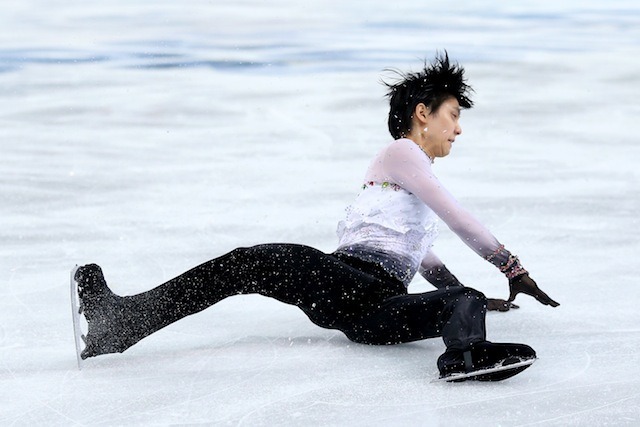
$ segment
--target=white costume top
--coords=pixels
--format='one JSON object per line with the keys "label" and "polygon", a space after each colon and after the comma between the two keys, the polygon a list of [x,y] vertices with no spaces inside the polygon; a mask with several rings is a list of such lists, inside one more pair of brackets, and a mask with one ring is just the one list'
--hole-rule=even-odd
{"label": "white costume top", "polygon": [[510,254],[486,228],[468,212],[459,203],[444,187],[433,173],[431,160],[416,143],[408,139],[398,139],[387,146],[374,158],[365,176],[365,185],[353,204],[347,208],[347,216],[338,226],[339,245],[338,251],[350,253],[356,257],[362,249],[377,253],[383,253],[392,260],[390,273],[407,285],[419,269],[428,270],[440,267],[444,265],[433,252],[431,246],[437,236],[438,217],[474,251],[498,267],[506,265]]}

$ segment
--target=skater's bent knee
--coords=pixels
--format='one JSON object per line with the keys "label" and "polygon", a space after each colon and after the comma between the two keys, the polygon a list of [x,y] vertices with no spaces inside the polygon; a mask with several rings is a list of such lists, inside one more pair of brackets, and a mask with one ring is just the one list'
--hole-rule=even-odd
{"label": "skater's bent knee", "polygon": [[478,299],[476,300],[486,301],[486,296],[481,292],[475,289],[466,287],[465,289],[465,293],[464,294],[469,298]]}
{"label": "skater's bent knee", "polygon": [[254,257],[256,252],[256,247],[238,247],[229,252],[226,256],[234,260],[245,260]]}
{"label": "skater's bent knee", "polygon": [[484,301],[486,299],[485,295],[481,292],[475,289],[469,287],[465,287],[459,286],[461,287],[456,287],[448,288],[449,292],[449,295],[454,296],[459,298],[461,297],[465,297],[469,299],[475,299]]}

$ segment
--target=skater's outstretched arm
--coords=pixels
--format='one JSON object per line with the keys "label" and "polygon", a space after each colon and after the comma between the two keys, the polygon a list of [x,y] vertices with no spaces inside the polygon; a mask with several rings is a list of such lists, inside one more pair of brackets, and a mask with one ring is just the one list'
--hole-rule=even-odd
{"label": "skater's outstretched arm", "polygon": [[386,155],[382,163],[382,171],[378,172],[381,178],[397,184],[414,194],[435,212],[459,238],[475,252],[498,268],[508,278],[510,287],[510,296],[509,303],[519,293],[524,293],[532,296],[545,305],[555,306],[559,305],[538,288],[534,281],[527,276],[523,278],[528,272],[522,266],[517,257],[510,253],[483,224],[464,208],[442,184],[432,171],[430,158],[414,143],[406,139],[396,141],[388,147]]}

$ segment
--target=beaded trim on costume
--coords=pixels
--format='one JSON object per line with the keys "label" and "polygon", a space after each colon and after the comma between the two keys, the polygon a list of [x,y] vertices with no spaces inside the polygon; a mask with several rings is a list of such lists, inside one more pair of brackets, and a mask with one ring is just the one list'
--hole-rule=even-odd
{"label": "beaded trim on costume", "polygon": [[386,188],[390,188],[396,191],[398,191],[402,189],[403,188],[399,185],[394,183],[387,182],[377,183],[373,181],[369,181],[364,184],[363,184],[362,188],[363,190],[369,187],[372,187],[378,185],[382,188],[384,189]]}
{"label": "beaded trim on costume", "polygon": [[508,279],[512,279],[528,272],[521,264],[517,256],[510,255],[508,261],[504,266],[500,267],[500,271],[505,274]]}
{"label": "beaded trim on costume", "polygon": [[491,262],[505,247],[502,243],[497,249],[485,258],[485,260]]}

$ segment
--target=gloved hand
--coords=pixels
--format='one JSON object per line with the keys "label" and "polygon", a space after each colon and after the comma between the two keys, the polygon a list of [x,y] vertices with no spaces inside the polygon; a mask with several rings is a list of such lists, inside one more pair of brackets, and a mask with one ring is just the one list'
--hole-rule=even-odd
{"label": "gloved hand", "polygon": [[532,296],[541,303],[545,305],[549,305],[553,307],[560,305],[560,304],[552,299],[545,293],[539,289],[535,281],[529,277],[528,273],[526,273],[509,280],[509,286],[510,292],[509,299],[506,301],[510,302],[514,300],[517,294],[522,293]]}
{"label": "gloved hand", "polygon": [[487,298],[487,311],[496,311],[505,312],[511,309],[517,309],[520,307],[514,304],[509,301],[507,301],[500,299]]}

